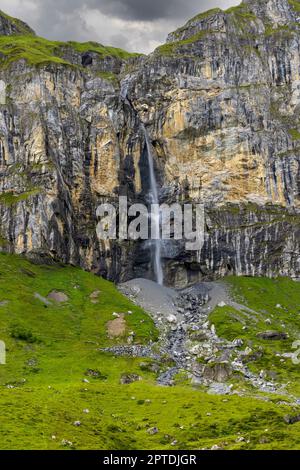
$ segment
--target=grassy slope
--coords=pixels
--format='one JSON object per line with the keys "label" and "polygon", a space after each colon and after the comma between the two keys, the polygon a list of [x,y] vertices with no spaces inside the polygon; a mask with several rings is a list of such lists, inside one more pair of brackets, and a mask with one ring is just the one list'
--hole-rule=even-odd
{"label": "grassy slope", "polygon": [[[187,386],[164,388],[156,386],[154,374],[142,371],[139,366],[141,359],[117,358],[98,352],[98,348],[113,343],[106,336],[106,321],[113,319],[112,313],[132,311],[134,315],[126,315],[128,332],[132,330],[136,332],[136,342],[143,343],[156,338],[157,333],[151,320],[139,309],[118,293],[113,285],[93,275],[71,267],[39,267],[15,256],[0,254],[0,302],[9,301],[0,307],[0,336],[7,344],[7,366],[0,365],[0,404],[1,408],[0,449],[61,449],[63,438],[71,441],[75,449],[157,449],[186,448],[195,449],[219,444],[231,449],[240,448],[300,448],[300,423],[288,426],[282,419],[292,409],[250,398],[211,396]],[[69,297],[69,302],[46,307],[40,300],[34,298],[35,292],[46,297],[54,289],[65,292]],[[120,374],[134,371],[143,377],[143,381],[129,385],[119,385]],[[82,383],[86,369],[101,370],[102,378],[89,378],[90,383]],[[89,295],[96,290],[101,290],[98,304],[92,304]],[[160,431],[154,435],[149,435],[146,429],[156,425]],[[241,435],[251,441],[236,443],[237,438]],[[79,419],[83,424],[78,428],[72,424]],[[114,343],[126,342],[127,335]],[[82,413],[85,408],[90,410],[89,414]]]}
{"label": "grassy slope", "polygon": [[[6,69],[10,64],[22,59],[26,61],[29,65],[38,66],[49,64],[67,65],[77,67],[64,59],[66,50],[72,53],[84,54],[86,52],[92,52],[98,54],[99,61],[106,58],[116,58],[125,61],[133,57],[139,56],[142,54],[131,53],[119,48],[107,46],[94,42],[90,42],[80,43],[73,41],[66,42],[49,40],[41,37],[36,36],[32,29],[20,20],[11,17],[0,10],[0,18],[3,17],[16,26],[17,29],[15,34],[11,36],[0,36],[0,69]],[[114,78],[113,73],[103,72],[103,78],[111,79]]]}
{"label": "grassy slope", "polygon": [[69,48],[80,53],[88,52],[94,52],[99,54],[99,58],[114,57],[124,60],[139,55],[130,53],[118,48],[108,47],[92,42],[88,42],[84,43],[52,41],[39,37],[28,35],[22,36],[0,36],[0,52],[3,56],[1,60],[0,65],[4,67],[17,60],[24,59],[31,65],[39,65],[47,63],[70,64],[62,58],[62,49]]}
{"label": "grassy slope", "polygon": [[[245,312],[238,311],[228,306],[216,308],[210,316],[210,320],[216,327],[218,335],[229,340],[240,338],[244,341],[243,349],[250,347],[254,353],[260,353],[258,358],[248,363],[249,368],[254,372],[258,373],[263,369],[268,375],[276,374],[276,381],[287,384],[288,391],[300,397],[300,366],[294,364],[290,358],[283,358],[279,356],[285,353],[293,353],[292,343],[300,338],[300,284],[286,278],[279,278],[274,280],[261,278],[230,278],[228,282],[236,299],[242,304],[257,312],[257,315],[250,315]],[[288,333],[289,338],[285,340],[273,341],[260,339],[257,335],[268,330]]]}

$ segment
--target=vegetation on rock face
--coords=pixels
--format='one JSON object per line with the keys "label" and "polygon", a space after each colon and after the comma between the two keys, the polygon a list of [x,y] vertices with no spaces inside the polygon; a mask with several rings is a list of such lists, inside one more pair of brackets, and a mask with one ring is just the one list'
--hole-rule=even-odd
{"label": "vegetation on rock face", "polygon": [[213,29],[204,29],[184,40],[180,40],[181,35],[196,23],[218,14],[218,13],[232,16],[234,21],[239,25],[241,24],[239,23],[257,19],[254,13],[250,11],[247,5],[241,4],[224,11],[219,8],[216,8],[200,14],[188,21],[185,25],[174,32],[172,36],[178,39],[158,47],[155,52],[156,54],[169,55],[175,55],[180,53],[181,47],[188,44],[192,44],[203,39],[208,35],[210,35],[219,32]]}
{"label": "vegetation on rock face", "polygon": [[15,30],[15,34],[26,35],[35,35],[34,31],[25,23],[22,21],[16,18],[12,17],[0,10],[0,21],[2,19],[7,22],[14,26]]}
{"label": "vegetation on rock face", "polygon": [[215,8],[201,13],[195,16],[187,22],[189,24],[203,20],[209,18],[214,15],[218,13],[220,13],[223,11],[219,8]]}
{"label": "vegetation on rock face", "polygon": [[[132,57],[140,56],[140,54],[129,53],[119,48],[111,47],[106,47],[101,44],[94,42],[79,43],[74,41],[65,42],[48,40],[41,37],[37,37],[30,27],[21,21],[11,17],[0,11],[0,21],[3,20],[3,35],[0,35],[0,67],[5,67],[14,62],[23,59],[30,65],[38,65],[51,63],[70,65],[72,64],[62,56],[65,50],[69,50],[70,53],[74,53],[83,54],[88,52],[97,54],[99,60],[111,57],[122,60],[126,60]],[[9,27],[9,33],[5,32]]]}
{"label": "vegetation on rock face", "polygon": [[[258,19],[255,14],[251,9],[251,5],[243,3],[239,5],[231,7],[224,11],[219,8],[216,8],[200,14],[190,20],[182,27],[173,32],[172,35],[175,40],[159,47],[154,51],[158,54],[167,55],[180,55],[182,45],[194,43],[206,37],[206,33],[211,35],[217,32],[215,29],[205,29],[185,40],[180,40],[181,36],[198,22],[205,20],[215,15],[220,14],[227,16],[229,22],[231,22],[235,25],[237,34],[247,35],[246,36],[248,40],[255,39],[253,35],[253,31],[250,31],[248,27],[251,21],[255,21]],[[265,36],[271,36],[275,34],[284,34],[289,36],[298,30],[299,24],[291,22],[289,25],[276,25],[269,23],[265,23]],[[296,12],[300,12],[300,2],[296,0],[289,0],[289,2]]]}
{"label": "vegetation on rock face", "polygon": [[242,20],[255,20],[256,18],[255,14],[249,10],[249,8],[244,4],[239,4],[241,5],[234,6],[230,8],[225,11],[226,14],[232,14],[241,19]]}
{"label": "vegetation on rock face", "polygon": [[[111,57],[117,58],[121,60],[127,60],[133,57],[141,56],[142,54],[130,53],[119,48],[104,46],[95,42],[90,42],[80,43],[73,41],[66,42],[56,41],[51,41],[34,35],[26,24],[19,20],[0,12],[0,16],[4,17],[17,26],[19,31],[15,36],[0,36],[0,53],[2,57],[0,60],[0,67],[8,66],[11,63],[23,59],[31,65],[39,65],[51,63],[71,65],[69,61],[64,58],[63,50],[69,50],[82,54],[89,52],[94,53],[98,55],[100,59]],[[231,15],[236,23],[238,23],[257,19],[255,15],[248,7],[248,5],[242,4],[230,8],[224,11],[219,8],[215,8],[199,14],[194,17],[172,34],[180,39],[181,34],[196,22],[199,22],[219,13]],[[189,38],[182,40],[176,40],[158,47],[155,51],[156,54],[171,56],[179,54],[181,47],[201,40],[208,34],[212,34],[217,31],[212,30],[200,31]],[[294,0],[289,0],[289,2],[296,11],[300,11],[300,5],[298,1]],[[272,27],[267,25],[266,30],[268,35],[276,33],[277,29],[273,30]],[[288,31],[288,28],[284,26],[278,30]]]}
{"label": "vegetation on rock face", "polygon": [[13,62],[23,59],[27,61],[28,64],[35,65],[52,62],[63,64],[68,63],[54,53],[60,44],[61,43],[54,41],[50,41],[45,39],[32,36],[1,36],[0,39],[1,67],[6,66]]}
{"label": "vegetation on rock face", "polygon": [[36,188],[31,190],[24,193],[19,194],[15,194],[12,192],[1,193],[0,196],[0,204],[5,205],[3,206],[9,207],[13,206],[18,203],[26,200],[32,196],[39,194],[40,190],[40,188]]}
{"label": "vegetation on rock face", "polygon": [[300,140],[300,132],[296,129],[291,129],[290,128],[289,133],[293,140]]}
{"label": "vegetation on rock face", "polygon": [[212,33],[212,31],[203,30],[205,31],[200,31],[196,34],[191,37],[184,40],[177,41],[164,44],[163,45],[158,47],[155,51],[156,54],[164,55],[168,56],[169,55],[174,55],[179,54],[179,51],[181,47],[187,45],[192,44],[203,39],[203,38]]}
{"label": "vegetation on rock face", "polygon": [[66,48],[82,54],[86,52],[93,52],[99,55],[99,59],[103,59],[107,57],[114,57],[123,60],[138,56],[138,54],[131,54],[119,48],[107,47],[97,43],[89,42],[85,43],[52,41],[39,37],[27,35],[28,36],[0,36],[0,53],[2,57],[0,60],[0,65],[5,66],[20,59],[24,59],[29,65],[38,65],[47,63],[70,64],[67,60],[63,59],[63,52]]}
{"label": "vegetation on rock face", "polygon": [[177,29],[173,34],[178,37],[182,34],[181,33],[188,29],[191,26],[196,23],[200,22],[209,18],[219,13],[222,13],[222,10],[219,8],[215,8],[201,13],[192,18],[183,26]]}
{"label": "vegetation on rock face", "polygon": [[138,57],[142,54],[134,53],[130,53],[122,49],[114,47],[108,46],[104,46],[101,44],[94,42],[89,42],[81,43],[70,41],[66,43],[60,43],[60,45],[65,45],[66,47],[70,47],[82,54],[86,52],[94,52],[98,54],[101,58],[110,57],[115,57],[124,60],[134,57]]}
{"label": "vegetation on rock face", "polygon": [[[7,365],[0,365],[1,449],[132,449],[195,449],[217,445],[225,449],[285,449],[300,448],[300,423],[289,425],[283,419],[288,414],[298,413],[297,408],[276,404],[281,398],[273,396],[269,402],[249,397],[209,395],[186,384],[168,388],[155,385],[155,373],[145,366],[146,359],[116,357],[100,351],[102,347],[126,344],[128,335],[133,331],[135,344],[146,344],[157,339],[157,332],[152,321],[145,313],[122,296],[111,283],[76,268],[59,265],[37,266],[22,258],[10,255],[0,254],[0,337],[7,345]],[[298,327],[296,315],[300,294],[296,284],[289,280],[234,279],[230,281],[237,295],[247,295],[248,304],[260,311],[265,309],[274,310],[274,303],[280,301],[283,308],[278,315],[283,315],[289,329],[295,324],[295,332]],[[107,325],[115,316],[123,312],[126,323],[126,332],[122,337],[108,338]],[[226,336],[226,315],[222,326],[216,311],[214,319],[217,329]],[[123,386],[120,380],[125,375],[143,379]],[[53,292],[64,293],[59,302],[54,300]],[[280,320],[274,318],[274,329]],[[154,426],[159,432],[150,433]]]}

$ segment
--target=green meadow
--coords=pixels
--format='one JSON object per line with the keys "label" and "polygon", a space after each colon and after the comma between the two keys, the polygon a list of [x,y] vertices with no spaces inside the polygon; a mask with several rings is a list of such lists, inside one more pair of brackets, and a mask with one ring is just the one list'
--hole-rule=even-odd
{"label": "green meadow", "polygon": [[[208,449],[216,445],[225,449],[297,449],[300,444],[300,423],[287,424],[283,417],[300,413],[299,407],[289,404],[278,404],[283,400],[291,400],[273,395],[267,396],[255,393],[244,396],[213,396],[187,382],[168,388],[156,385],[156,374],[145,366],[146,359],[114,356],[103,352],[101,348],[128,343],[129,336],[134,332],[134,343],[142,345],[158,341],[158,331],[148,315],[121,295],[113,284],[77,268],[60,265],[38,266],[20,257],[0,253],[0,339],[6,343],[7,352],[6,365],[0,365],[0,449],[110,449],[123,450],[144,449]],[[262,323],[264,315],[271,314],[275,329],[283,319],[292,336],[297,336],[299,321],[300,284],[287,280],[273,280],[242,278],[229,280],[235,296],[260,313]],[[249,326],[247,334],[230,320],[232,312],[225,307],[216,309],[211,319],[220,335],[231,338],[232,331],[254,347],[265,347],[267,366],[271,365],[277,348],[290,350],[290,343],[262,345],[255,335],[261,325]],[[282,381],[290,377],[292,392],[297,393],[298,367],[276,362],[276,369]],[[110,338],[108,325],[117,317],[112,314],[123,314],[125,325],[123,335]],[[120,384],[120,378],[125,374],[135,374],[141,377],[140,381],[127,385]],[[64,293],[65,299],[59,302],[48,296],[54,292]],[[281,319],[273,307],[278,303],[282,305]],[[265,363],[252,366],[262,367]]]}

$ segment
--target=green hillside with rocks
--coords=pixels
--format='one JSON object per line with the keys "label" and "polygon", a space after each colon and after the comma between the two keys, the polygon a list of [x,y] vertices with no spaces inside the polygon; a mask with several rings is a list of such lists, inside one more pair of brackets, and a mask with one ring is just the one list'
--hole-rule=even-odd
{"label": "green hillside with rocks", "polygon": [[[38,266],[20,257],[0,254],[0,337],[7,345],[7,365],[0,365],[0,401],[1,411],[0,445],[1,449],[190,449],[214,448],[235,449],[283,449],[300,447],[300,423],[295,421],[300,414],[300,408],[293,397],[299,382],[298,366],[290,373],[288,360],[283,363],[276,361],[276,371],[291,382],[287,395],[261,393],[244,385],[237,379],[230,378],[237,392],[226,396],[208,394],[204,387],[192,385],[184,373],[178,374],[173,387],[163,387],[156,384],[157,374],[170,366],[168,356],[155,361],[146,357],[118,357],[102,349],[118,346],[159,349],[158,332],[153,322],[145,312],[120,294],[114,285],[80,269],[61,265]],[[297,314],[300,285],[288,280],[270,280],[241,278],[231,280],[240,298],[246,292],[249,304],[261,310],[269,310],[277,295],[281,296],[282,314],[290,332],[298,328]],[[227,307],[218,307],[211,315],[220,334],[227,336],[230,312]],[[277,350],[284,351],[285,340],[271,342],[266,340],[266,360],[270,369],[270,353],[275,359]],[[250,327],[243,336],[245,342],[252,341],[257,332]],[[254,286],[263,289],[264,294],[256,297]],[[256,347],[264,347],[260,338]],[[231,328],[240,336],[241,330]],[[285,350],[290,351],[289,339]]]}

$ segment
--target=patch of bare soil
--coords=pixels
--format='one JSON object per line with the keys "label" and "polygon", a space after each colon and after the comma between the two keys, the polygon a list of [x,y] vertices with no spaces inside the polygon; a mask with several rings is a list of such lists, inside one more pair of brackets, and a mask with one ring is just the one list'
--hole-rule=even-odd
{"label": "patch of bare soil", "polygon": [[124,336],[124,335],[126,331],[126,322],[124,316],[124,314],[120,314],[119,318],[117,318],[107,323],[107,331],[108,335],[110,338],[114,338]]}
{"label": "patch of bare soil", "polygon": [[99,302],[99,297],[101,292],[98,290],[97,290],[93,292],[90,296],[91,303],[96,304]]}

